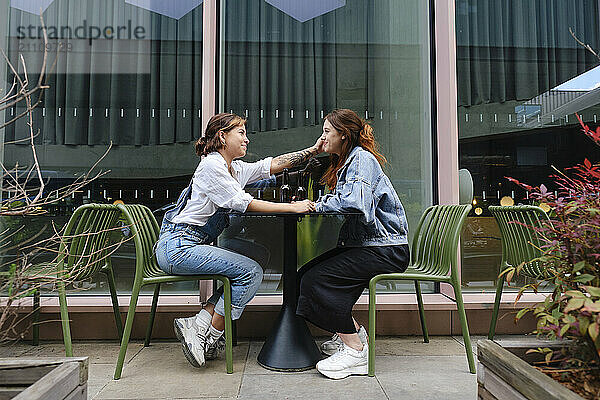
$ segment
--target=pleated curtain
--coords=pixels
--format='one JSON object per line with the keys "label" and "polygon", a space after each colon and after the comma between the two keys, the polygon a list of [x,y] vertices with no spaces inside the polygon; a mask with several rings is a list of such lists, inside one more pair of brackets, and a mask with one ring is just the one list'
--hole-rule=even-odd
{"label": "pleated curtain", "polygon": [[321,123],[321,110],[329,110],[336,105],[336,82],[337,58],[336,31],[337,12],[332,12],[305,22],[298,21],[262,0],[251,0],[227,4],[226,17],[225,109],[248,117],[248,130],[253,132],[283,129]]}
{"label": "pleated curtain", "polygon": [[[48,77],[49,88],[45,93],[43,102],[35,112],[34,124],[40,131],[37,141],[44,144],[71,145],[105,145],[112,141],[116,145],[153,145],[189,142],[200,136],[201,122],[200,113],[202,97],[201,77],[202,55],[202,5],[177,20],[126,3],[122,0],[55,0],[43,14],[50,33],[52,27],[78,27],[85,23],[103,28],[121,26],[144,27],[143,40],[109,40],[101,39],[90,41],[78,39],[63,41],[72,44],[72,50],[59,52],[55,69]],[[39,26],[39,16],[11,8],[9,58],[16,63],[20,47],[26,49],[28,44],[41,42],[17,38],[17,27]],[[19,140],[28,134],[23,122],[7,128],[6,141]],[[41,61],[42,53],[27,52],[27,60],[35,60],[28,65],[30,80],[37,79],[35,72]],[[7,118],[22,111],[23,107],[7,112]],[[49,56],[52,61],[56,54],[51,52]],[[9,74],[8,86],[13,76]]]}
{"label": "pleated curtain", "polygon": [[[304,22],[299,21],[262,0],[246,0],[228,4],[225,14],[226,25],[225,44],[225,109],[248,117],[248,130],[252,132],[273,131],[321,124],[324,115],[335,108],[347,107],[356,111],[363,117],[373,118],[381,109],[390,110],[390,95],[391,59],[406,57],[408,49],[418,49],[408,56],[417,59],[422,40],[413,20],[407,20],[406,15],[415,15],[419,9],[419,4],[411,0],[392,0],[381,1],[347,0],[344,6]],[[394,49],[403,55],[393,54]]]}
{"label": "pleated curtain", "polygon": [[470,106],[487,103],[528,100],[549,90],[598,65],[598,59],[575,42],[568,31],[571,27],[579,39],[596,49],[600,49],[599,0],[456,0],[457,66],[458,106]]}

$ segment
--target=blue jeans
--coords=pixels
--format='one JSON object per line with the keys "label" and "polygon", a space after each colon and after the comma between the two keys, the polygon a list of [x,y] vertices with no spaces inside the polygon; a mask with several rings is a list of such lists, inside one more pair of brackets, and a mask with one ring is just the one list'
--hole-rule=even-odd
{"label": "blue jeans", "polygon": [[[232,291],[232,319],[238,319],[241,315],[245,306],[255,295],[262,281],[263,273],[261,266],[255,261],[243,255],[221,248],[206,243],[206,235],[193,226],[185,224],[171,224],[163,229],[156,245],[156,255],[158,263],[162,270],[168,274],[177,275],[204,275],[217,274],[226,276],[230,279]],[[224,316],[224,298],[220,289],[209,299],[210,303],[215,304],[215,310],[219,315]]]}

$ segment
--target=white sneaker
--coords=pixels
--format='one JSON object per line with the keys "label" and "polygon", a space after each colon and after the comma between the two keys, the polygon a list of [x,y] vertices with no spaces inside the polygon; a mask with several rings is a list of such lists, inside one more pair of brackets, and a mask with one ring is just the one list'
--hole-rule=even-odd
{"label": "white sneaker", "polygon": [[224,335],[222,335],[218,338],[214,338],[212,335],[208,335],[206,340],[205,351],[205,360],[212,360],[218,358],[222,353],[225,349],[226,344]]}
{"label": "white sneaker", "polygon": [[183,353],[188,361],[195,367],[201,367],[205,362],[204,352],[207,332],[210,325],[210,321],[205,325],[199,325],[195,316],[187,318],[174,319],[174,330],[177,338],[181,341]]}
{"label": "white sneaker", "polygon": [[362,351],[356,350],[344,344],[340,350],[331,356],[323,360],[319,361],[316,365],[316,369],[322,374],[331,379],[342,379],[352,375],[368,375],[368,345],[363,345]]}
{"label": "white sneaker", "polygon": [[[326,355],[330,356],[334,354],[339,351],[343,347],[343,343],[340,337],[336,334],[334,334],[331,339],[322,343],[320,347],[321,352]],[[368,345],[367,337],[368,339],[367,333],[364,327],[365,326],[361,326],[358,332],[358,336],[363,345]]]}

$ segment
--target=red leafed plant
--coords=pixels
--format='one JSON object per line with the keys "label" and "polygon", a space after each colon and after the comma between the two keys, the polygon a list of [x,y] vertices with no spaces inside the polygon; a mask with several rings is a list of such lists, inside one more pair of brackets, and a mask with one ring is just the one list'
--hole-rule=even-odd
{"label": "red leafed plant", "polygon": [[577,113],[576,116],[579,122],[583,129],[582,130],[586,136],[593,140],[596,144],[600,145],[600,126],[596,128],[595,132],[591,130],[588,125],[585,124],[582,119]]}
{"label": "red leafed plant", "polygon": [[[600,365],[600,164],[595,164],[586,159],[583,163],[567,168],[564,172],[557,170],[555,175],[551,176],[558,190],[554,192],[550,191],[543,185],[533,187],[512,178],[506,178],[527,190],[531,198],[549,206],[551,221],[535,228],[543,240],[543,256],[538,259],[546,266],[547,278],[521,288],[518,299],[525,289],[531,288],[537,291],[540,285],[551,284],[553,291],[543,302],[531,307],[520,310],[515,319],[519,319],[528,312],[533,312],[537,319],[536,334],[553,339],[571,339],[574,344],[570,353],[565,355],[567,363],[581,366]],[[600,127],[593,131],[577,115],[584,134],[600,147]],[[519,273],[522,266],[516,266],[506,271],[507,278]],[[547,362],[554,356],[550,349],[537,349],[547,355]]]}

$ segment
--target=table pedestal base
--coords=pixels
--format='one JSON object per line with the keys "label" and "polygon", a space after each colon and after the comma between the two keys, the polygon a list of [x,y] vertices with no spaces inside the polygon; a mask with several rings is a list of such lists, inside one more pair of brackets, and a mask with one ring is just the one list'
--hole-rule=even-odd
{"label": "table pedestal base", "polygon": [[290,372],[308,370],[314,368],[316,364],[322,357],[318,348],[303,318],[297,316],[294,309],[284,304],[271,333],[265,342],[258,356],[258,363],[265,368],[278,371],[286,371]]}

